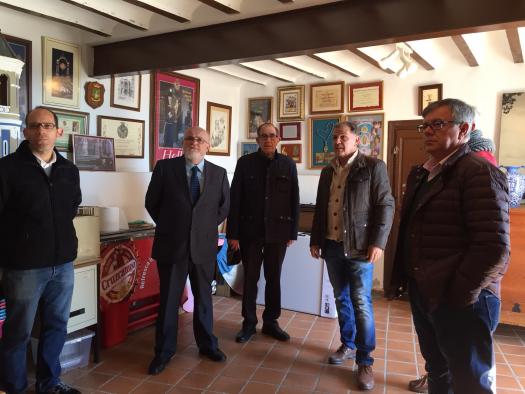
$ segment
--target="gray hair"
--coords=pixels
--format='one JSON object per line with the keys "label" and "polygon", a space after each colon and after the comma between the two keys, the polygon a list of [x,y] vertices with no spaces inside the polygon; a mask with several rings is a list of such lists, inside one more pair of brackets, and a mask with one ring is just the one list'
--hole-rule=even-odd
{"label": "gray hair", "polygon": [[437,101],[430,104],[423,110],[422,115],[424,117],[430,113],[438,108],[445,106],[449,107],[454,121],[464,123],[473,123],[475,119],[475,115],[476,111],[475,107],[468,104],[461,100],[452,98],[449,98]]}

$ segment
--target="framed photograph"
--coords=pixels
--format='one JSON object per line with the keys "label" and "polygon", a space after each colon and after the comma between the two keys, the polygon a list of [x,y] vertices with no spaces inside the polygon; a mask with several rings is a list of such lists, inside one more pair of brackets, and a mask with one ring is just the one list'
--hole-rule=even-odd
{"label": "framed photograph", "polygon": [[283,121],[304,120],[305,94],[305,85],[294,85],[296,86],[277,87],[278,103],[278,112],[277,119],[279,122]]}
{"label": "framed photograph", "polygon": [[310,114],[317,114],[340,113],[344,111],[344,81],[339,81],[341,82],[326,83],[310,85]]}
{"label": "framed photograph", "polygon": [[97,116],[97,135],[104,137],[109,137],[114,140],[115,156],[118,158],[144,158],[144,152],[145,122],[142,120],[138,120],[104,116]]}
{"label": "framed photograph", "polygon": [[272,105],[273,97],[259,97],[257,98],[248,98],[248,138],[255,139],[257,136],[257,129],[260,124],[267,122],[272,122]]}
{"label": "framed photograph", "polygon": [[89,135],[89,113],[55,108],[45,107],[52,111],[57,115],[58,121],[57,127],[63,129],[63,135],[56,140],[55,145],[58,151],[72,152],[72,135],[76,134],[85,135]]}
{"label": "framed photograph", "polygon": [[141,74],[134,74],[132,75],[111,75],[111,81],[110,106],[118,108],[136,111],[140,111],[141,95]]}
{"label": "framed photograph", "polygon": [[284,155],[288,156],[297,163],[301,163],[302,161],[302,144],[298,143],[288,143],[286,144],[281,144],[280,147],[280,153]]}
{"label": "framed photograph", "polygon": [[44,104],[78,108],[79,104],[80,79],[79,70],[81,52],[79,46],[52,38],[47,37],[43,37],[42,51],[43,59],[43,74],[42,78],[43,82],[43,102]]}
{"label": "framed photograph", "polygon": [[89,171],[115,171],[115,157],[114,142],[113,138],[109,138],[97,136],[79,135],[74,133],[73,138],[73,161],[80,170]]}
{"label": "framed photograph", "polygon": [[443,84],[433,84],[435,85],[418,86],[418,115],[422,115],[423,110],[431,103],[442,99],[442,92]]}
{"label": "framed photograph", "polygon": [[353,123],[356,128],[356,132],[359,136],[359,144],[358,148],[361,153],[380,159],[382,158],[384,135],[384,113],[379,113],[377,114],[349,115],[346,116],[346,120]]}
{"label": "framed photograph", "polygon": [[342,120],[342,116],[321,116],[317,117],[311,117],[309,120],[309,164],[311,169],[322,168],[330,163],[330,162],[335,156],[332,140],[334,126]]}
{"label": "framed photograph", "polygon": [[383,81],[366,83],[352,84],[348,84],[349,108],[349,112],[364,111],[374,111],[383,109]]}
{"label": "framed photograph", "polygon": [[187,128],[198,125],[200,89],[200,80],[176,73],[155,71],[151,78],[151,101],[152,105],[151,124],[151,167],[153,168],[157,160],[181,156],[184,132]]}
{"label": "framed photograph", "polygon": [[209,155],[230,156],[231,129],[231,125],[232,107],[230,106],[220,104],[211,102],[207,102],[207,129],[210,133],[210,144],[208,153]]}
{"label": "framed photograph", "polygon": [[259,145],[255,142],[241,142],[241,147],[239,156],[243,156],[247,154],[253,153],[258,151],[259,147]]}
{"label": "framed photograph", "polygon": [[22,127],[25,127],[25,118],[29,110],[32,109],[32,65],[32,42],[24,39],[8,35],[4,35],[4,37],[15,54],[17,58],[25,63],[19,80],[20,89],[19,90],[19,108],[20,118],[23,123]]}
{"label": "framed photograph", "polygon": [[301,138],[301,123],[299,122],[292,122],[288,123],[283,123],[279,124],[279,126],[280,136],[281,140],[300,140]]}

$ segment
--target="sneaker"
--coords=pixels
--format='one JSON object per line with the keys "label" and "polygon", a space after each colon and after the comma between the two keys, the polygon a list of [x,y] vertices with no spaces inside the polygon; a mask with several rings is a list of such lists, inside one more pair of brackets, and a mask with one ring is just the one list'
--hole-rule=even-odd
{"label": "sneaker", "polygon": [[48,391],[37,391],[38,394],[80,394],[82,393],[78,390],[73,388],[66,384],[62,382],[60,382],[52,388],[47,390]]}
{"label": "sneaker", "polygon": [[331,355],[329,356],[328,361],[329,364],[339,365],[341,364],[348,359],[352,359],[355,358],[355,349],[350,348],[344,344],[342,344],[338,349],[338,350]]}
{"label": "sneaker", "polygon": [[427,393],[428,391],[428,374],[426,374],[415,380],[411,380],[409,383],[408,387],[409,391],[415,392],[418,393]]}

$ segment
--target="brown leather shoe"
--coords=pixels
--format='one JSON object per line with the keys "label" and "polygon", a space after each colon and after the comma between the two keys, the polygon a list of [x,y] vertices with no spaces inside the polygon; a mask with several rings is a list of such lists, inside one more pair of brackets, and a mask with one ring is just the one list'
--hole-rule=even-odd
{"label": "brown leather shoe", "polygon": [[331,355],[329,356],[328,361],[329,364],[339,365],[341,364],[348,359],[352,359],[355,358],[355,349],[352,349],[348,347],[344,344],[342,344],[338,349],[338,350]]}
{"label": "brown leather shoe", "polygon": [[373,373],[372,366],[364,365],[358,365],[357,380],[358,386],[360,390],[369,390],[373,389],[375,384],[374,379]]}
{"label": "brown leather shoe", "polygon": [[428,374],[426,374],[415,380],[411,380],[409,383],[408,387],[409,391],[415,392],[418,393],[427,393],[428,391]]}

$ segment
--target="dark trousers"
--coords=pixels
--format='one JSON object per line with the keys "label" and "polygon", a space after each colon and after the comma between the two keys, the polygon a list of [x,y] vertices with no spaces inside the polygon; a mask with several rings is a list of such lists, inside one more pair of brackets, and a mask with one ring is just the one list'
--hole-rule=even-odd
{"label": "dark trousers", "polygon": [[275,324],[280,316],[281,310],[281,296],[280,279],[283,261],[286,253],[287,243],[266,243],[261,240],[256,240],[252,241],[241,241],[240,245],[242,262],[245,276],[243,290],[242,315],[244,319],[243,326],[248,327],[255,327],[257,323],[256,308],[256,301],[258,288],[257,284],[260,276],[261,264],[264,268],[264,274],[266,282],[265,291],[265,309],[263,313],[263,322],[266,324]]}
{"label": "dark trousers", "polygon": [[492,378],[491,370],[494,364],[493,340],[492,335],[499,321],[500,301],[497,297],[487,290],[482,290],[476,302],[466,307],[459,308],[447,305],[442,305],[432,312],[427,311],[423,300],[415,282],[411,280],[409,284],[409,293],[414,323],[418,336],[421,352],[426,362],[426,368],[429,375],[429,394],[436,394],[467,393],[472,394],[493,393],[491,388]]}
{"label": "dark trousers", "polygon": [[218,340],[213,334],[213,310],[211,288],[215,264],[195,264],[189,260],[179,261],[175,264],[159,261],[157,265],[160,282],[160,305],[156,328],[156,335],[155,354],[167,360],[176,352],[178,329],[178,314],[181,297],[185,286],[187,275],[189,277],[194,298],[193,327],[196,344],[200,350],[215,350],[218,345]]}

